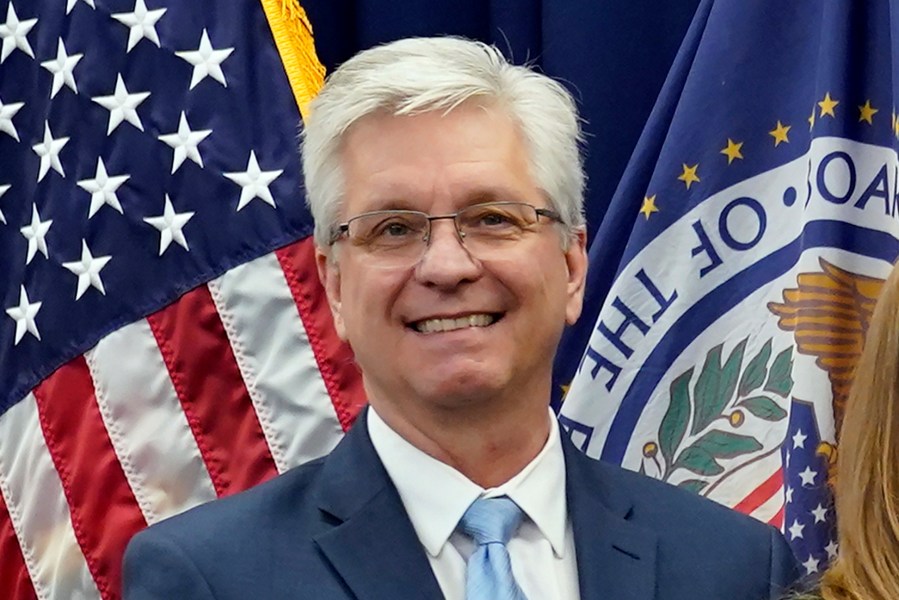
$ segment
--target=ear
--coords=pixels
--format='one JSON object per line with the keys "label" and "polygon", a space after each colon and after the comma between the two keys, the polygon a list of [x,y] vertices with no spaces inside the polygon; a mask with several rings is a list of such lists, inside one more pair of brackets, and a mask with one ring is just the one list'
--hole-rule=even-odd
{"label": "ear", "polygon": [[316,265],[320,281],[324,288],[333,319],[334,324],[337,334],[342,340],[346,341],[346,332],[344,323],[341,312],[341,297],[340,274],[339,267],[336,261],[318,247],[316,247],[315,252]]}
{"label": "ear", "polygon": [[571,239],[565,257],[568,273],[567,293],[568,299],[566,307],[566,321],[569,325],[573,325],[579,317],[582,311],[588,262],[586,247],[587,234],[585,228],[579,228],[576,233]]}

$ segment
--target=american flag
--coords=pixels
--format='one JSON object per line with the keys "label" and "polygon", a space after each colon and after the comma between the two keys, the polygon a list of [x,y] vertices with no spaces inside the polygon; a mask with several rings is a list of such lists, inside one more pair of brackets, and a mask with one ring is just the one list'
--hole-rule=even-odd
{"label": "american flag", "polygon": [[336,338],[314,267],[311,219],[304,206],[297,141],[300,106],[314,93],[322,78],[304,13],[295,1],[170,2],[165,0],[0,0],[0,411],[0,598],[115,598],[120,596],[120,560],[128,539],[141,528],[200,503],[247,488],[293,466],[329,452],[350,424],[364,399],[349,349]]}

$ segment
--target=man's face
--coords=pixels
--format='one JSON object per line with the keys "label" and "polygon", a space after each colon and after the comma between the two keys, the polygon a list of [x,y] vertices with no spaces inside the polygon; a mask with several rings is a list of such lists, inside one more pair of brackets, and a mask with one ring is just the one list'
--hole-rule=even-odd
{"label": "man's face", "polygon": [[[333,250],[336,262],[319,253],[318,266],[327,291],[338,333],[352,345],[371,400],[419,409],[456,407],[502,397],[535,398],[544,408],[548,400],[552,360],[565,322],[573,323],[580,314],[586,265],[585,240],[581,234],[563,252],[559,228],[543,217],[535,229],[498,254],[482,259],[470,254],[461,243],[450,220],[433,221],[430,243],[419,262],[404,268],[381,268],[377,257],[364,248],[343,239]],[[356,123],[343,141],[342,160],[345,188],[342,220],[370,211],[386,209],[412,209],[439,216],[485,201],[517,201],[548,208],[548,203],[529,173],[527,154],[516,125],[501,111],[467,103],[444,115],[437,112],[403,117],[375,114]],[[469,317],[465,326],[454,327]]]}

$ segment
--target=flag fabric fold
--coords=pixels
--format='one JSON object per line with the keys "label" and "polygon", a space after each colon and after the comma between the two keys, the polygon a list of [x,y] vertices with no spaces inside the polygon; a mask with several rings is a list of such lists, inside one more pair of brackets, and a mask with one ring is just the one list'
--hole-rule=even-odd
{"label": "flag fabric fold", "polygon": [[741,2],[709,0],[702,3],[592,247],[587,306],[580,328],[569,333],[557,362],[557,381],[569,383],[559,419],[587,454],[629,467],[708,497],[782,528],[808,574],[819,572],[835,554],[834,513],[827,483],[848,388],[879,286],[899,252],[896,74],[899,57],[896,44],[898,2]]}
{"label": "flag fabric fold", "polygon": [[240,491],[332,449],[363,403],[360,379],[348,348],[336,336],[317,276],[297,150],[300,110],[319,87],[324,70],[315,57],[308,20],[296,1],[187,3],[135,0],[44,2],[9,0],[0,5],[0,296],[0,598],[119,598],[121,557],[128,540],[139,529],[198,504]]}

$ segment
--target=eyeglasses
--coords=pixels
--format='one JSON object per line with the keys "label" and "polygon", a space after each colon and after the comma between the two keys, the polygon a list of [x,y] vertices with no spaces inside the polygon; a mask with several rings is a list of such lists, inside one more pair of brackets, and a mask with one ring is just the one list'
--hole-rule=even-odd
{"label": "eyeglasses", "polygon": [[365,250],[374,260],[374,265],[394,268],[411,266],[419,261],[430,243],[432,222],[438,220],[452,219],[461,243],[472,256],[479,258],[487,258],[495,252],[504,250],[535,230],[541,216],[557,223],[564,222],[556,211],[519,202],[490,202],[471,205],[451,214],[434,215],[412,210],[381,210],[362,213],[333,228],[329,242],[331,246],[345,236],[352,244]]}

